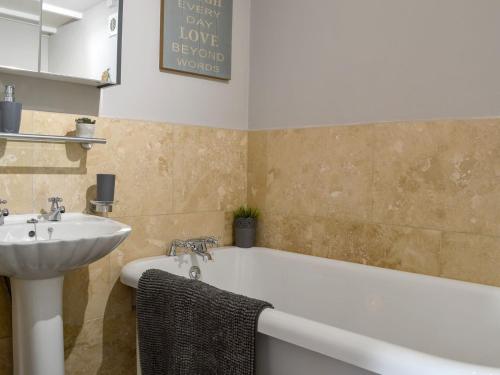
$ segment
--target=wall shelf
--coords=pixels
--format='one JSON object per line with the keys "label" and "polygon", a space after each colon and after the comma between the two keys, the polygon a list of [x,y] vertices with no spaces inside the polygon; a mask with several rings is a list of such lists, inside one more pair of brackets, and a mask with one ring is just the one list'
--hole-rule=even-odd
{"label": "wall shelf", "polygon": [[17,142],[27,142],[50,143],[79,143],[85,149],[90,149],[93,144],[106,144],[108,140],[101,138],[90,138],[86,137],[66,136],[45,135],[35,134],[26,134],[8,133],[4,133],[0,132],[0,140],[3,140]]}

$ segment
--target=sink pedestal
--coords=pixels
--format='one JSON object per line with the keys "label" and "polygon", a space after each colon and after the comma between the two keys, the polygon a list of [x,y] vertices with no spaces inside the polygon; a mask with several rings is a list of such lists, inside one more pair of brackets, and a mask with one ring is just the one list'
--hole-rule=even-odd
{"label": "sink pedestal", "polygon": [[11,278],[12,301],[13,337],[14,371],[14,375],[64,375],[64,345],[62,311],[63,282],[64,276],[41,280],[27,280]]}

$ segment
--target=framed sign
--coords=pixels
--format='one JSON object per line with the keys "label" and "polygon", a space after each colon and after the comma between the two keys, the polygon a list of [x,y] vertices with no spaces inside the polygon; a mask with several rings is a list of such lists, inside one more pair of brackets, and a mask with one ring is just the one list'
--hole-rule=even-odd
{"label": "framed sign", "polygon": [[172,70],[227,80],[231,79],[232,12],[233,0],[162,0],[161,23],[160,70]]}

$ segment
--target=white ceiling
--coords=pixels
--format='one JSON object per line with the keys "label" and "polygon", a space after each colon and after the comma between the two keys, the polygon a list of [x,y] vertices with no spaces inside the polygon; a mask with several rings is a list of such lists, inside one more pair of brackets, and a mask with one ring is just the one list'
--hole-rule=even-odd
{"label": "white ceiling", "polygon": [[75,11],[82,12],[101,2],[106,0],[44,0],[45,4],[46,3]]}
{"label": "white ceiling", "polygon": [[[44,4],[45,3],[57,6],[63,8],[79,12],[83,12],[88,9],[107,0],[44,0]],[[39,13],[40,5],[40,0],[0,0],[0,7],[7,8],[15,10],[37,14]]]}

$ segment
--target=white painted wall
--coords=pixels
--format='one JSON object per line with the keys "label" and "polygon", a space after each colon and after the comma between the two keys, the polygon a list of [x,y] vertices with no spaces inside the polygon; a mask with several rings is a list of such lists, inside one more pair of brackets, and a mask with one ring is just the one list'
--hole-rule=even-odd
{"label": "white painted wall", "polygon": [[48,38],[48,68],[49,72],[63,75],[100,80],[103,72],[110,67],[112,80],[116,80],[117,40],[117,36],[109,37],[107,29],[108,17],[118,11],[117,7],[108,7],[104,0],[84,12],[81,20],[75,21],[58,28],[57,33],[52,35]]}
{"label": "white painted wall", "polygon": [[430,118],[499,116],[500,112],[500,0],[252,0],[251,48],[250,129],[273,128]]}
{"label": "white painted wall", "polygon": [[[233,79],[227,83],[185,75],[159,72],[160,0],[125,0],[122,69],[122,85],[101,90],[77,90],[74,84],[69,91],[45,90],[43,80],[34,81],[31,92],[44,92],[44,104],[38,107],[34,97],[29,107],[64,111],[63,103],[74,102],[67,111],[88,111],[100,94],[100,114],[105,116],[245,129],[248,125],[252,129],[431,118],[500,116],[500,0],[490,0],[250,0],[234,0],[233,45]],[[9,35],[15,30],[10,26],[5,31],[0,22],[0,64],[4,63],[5,56],[12,57]],[[251,57],[249,49],[250,28],[250,11],[251,15]],[[86,103],[80,110],[77,103]],[[32,48],[21,48],[22,53]]]}
{"label": "white painted wall", "polygon": [[173,73],[159,72],[160,19],[160,0],[124,0],[124,20],[122,66],[122,85],[102,90],[100,115],[110,117],[140,119],[219,127],[246,129],[248,125],[249,62],[250,0],[234,0],[233,7],[232,79],[228,82],[219,81]]}

